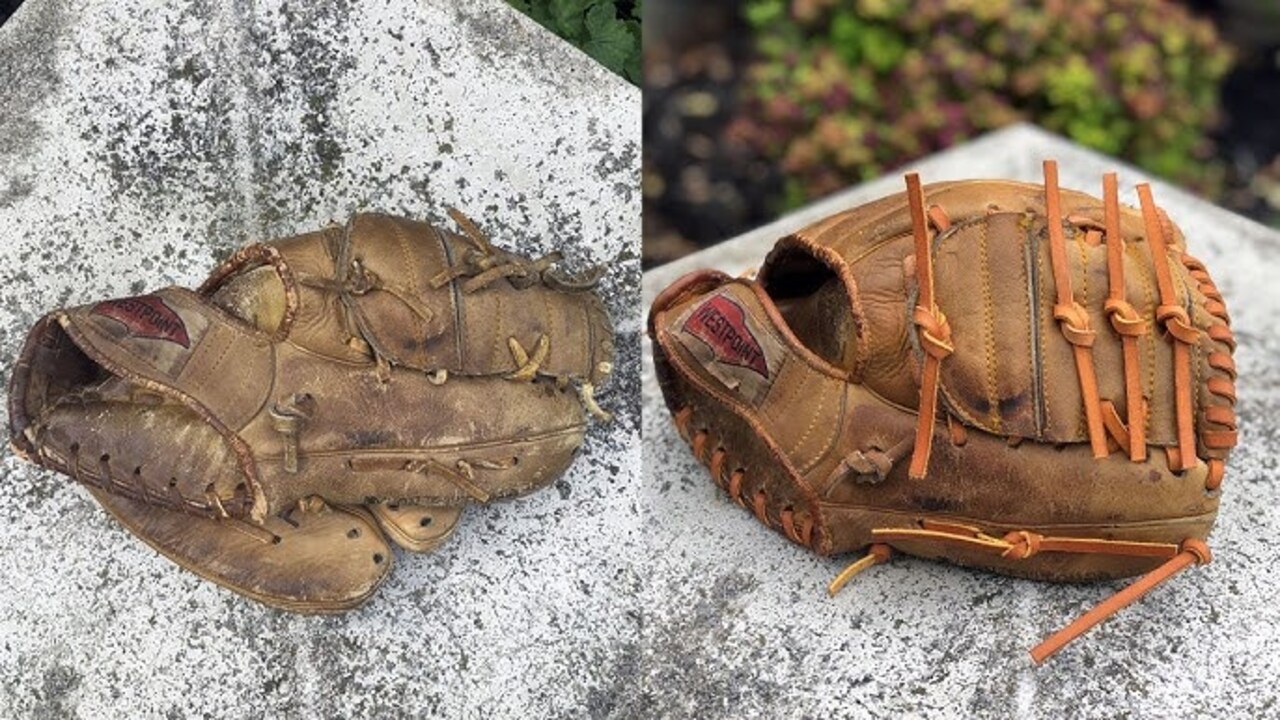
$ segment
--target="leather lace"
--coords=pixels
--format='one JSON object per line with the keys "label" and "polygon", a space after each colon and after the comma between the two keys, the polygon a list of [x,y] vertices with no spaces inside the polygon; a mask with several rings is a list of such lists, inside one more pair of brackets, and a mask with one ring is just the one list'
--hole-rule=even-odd
{"label": "leather lace", "polygon": [[[559,272],[552,266],[563,258],[560,252],[552,252],[533,260],[496,248],[484,232],[467,216],[453,207],[448,212],[471,246],[459,264],[437,273],[430,281],[431,286],[438,289],[453,281],[465,278],[461,286],[463,293],[472,294],[501,279],[506,279],[519,290],[540,282],[552,289],[563,292],[586,292],[595,288],[604,274],[604,267],[596,267],[576,279]],[[516,368],[503,377],[514,382],[531,382],[537,378],[550,353],[550,338],[542,333],[531,353],[514,337],[508,337],[508,347]],[[557,377],[553,378],[559,389],[572,385],[584,409],[596,419],[607,422],[612,419],[612,414],[602,409],[595,399],[595,388],[588,378],[575,376]],[[448,377],[445,373],[440,379],[441,384]]]}
{"label": "leather lace", "polygon": [[439,288],[456,279],[466,278],[462,285],[463,293],[471,294],[501,279],[507,279],[517,288],[528,287],[537,282],[542,282],[555,289],[568,292],[585,292],[594,288],[604,273],[604,267],[595,268],[579,278],[571,278],[554,270],[552,266],[563,258],[560,252],[552,252],[532,260],[497,248],[470,218],[454,208],[448,208],[449,214],[462,230],[471,247],[458,265],[442,271],[432,278],[431,286]]}
{"label": "leather lace", "polygon": [[[790,504],[777,511],[776,519],[770,516],[770,503],[768,495],[762,488],[749,495],[745,492],[746,474],[744,469],[734,465],[726,448],[718,445],[708,455],[707,450],[710,443],[710,432],[706,429],[692,429],[693,409],[686,407],[674,415],[675,425],[681,434],[690,444],[696,458],[708,468],[714,480],[739,506],[750,509],[760,522],[771,529],[779,529],[793,542],[810,548],[814,548],[813,520],[806,515],[798,514]],[[727,476],[725,470],[732,467]]]}
{"label": "leather lace", "polygon": [[[1087,244],[1106,242],[1109,291],[1103,307],[1113,331],[1120,336],[1123,353],[1125,417],[1121,417],[1114,400],[1101,398],[1092,350],[1098,330],[1092,326],[1088,312],[1073,295],[1056,161],[1044,161],[1046,219],[1055,299],[1053,315],[1065,340],[1072,346],[1090,446],[1095,459],[1109,456],[1108,438],[1134,462],[1146,461],[1149,405],[1142,388],[1142,361],[1138,340],[1151,331],[1151,323],[1141,317],[1126,296],[1124,265],[1126,246],[1120,224],[1120,206],[1115,172],[1103,176],[1104,223],[1073,215],[1064,220],[1084,229]],[[951,224],[943,207],[927,206],[917,173],[906,175],[907,198],[911,216],[919,294],[912,316],[923,355],[919,409],[909,477],[922,480],[927,474],[937,416],[941,364],[953,351],[950,325],[936,303],[933,277],[931,228],[944,233]],[[1182,472],[1198,463],[1192,381],[1192,349],[1201,338],[1186,309],[1179,304],[1172,276],[1165,218],[1153,202],[1149,185],[1141,184],[1137,188],[1160,299],[1155,316],[1172,342],[1176,432],[1176,445],[1165,449],[1170,471]],[[1204,389],[1222,402],[1206,408],[1199,439],[1208,451],[1206,490],[1218,490],[1226,467],[1220,456],[1236,444],[1234,365],[1230,352],[1214,351],[1206,359],[1214,374],[1204,381]],[[1202,310],[1222,322],[1205,330],[1209,337],[1234,349],[1235,341],[1222,297],[1200,261],[1180,251],[1176,255],[1205,298]],[[956,436],[948,413],[949,430]]]}
{"label": "leather lace", "polygon": [[105,452],[88,465],[81,457],[81,445],[74,441],[68,448],[70,457],[65,459],[52,453],[46,444],[39,445],[42,464],[62,471],[81,484],[100,489],[149,504],[214,519],[241,522],[240,516],[247,513],[253,499],[239,493],[232,500],[225,500],[216,493],[211,483],[200,497],[188,497],[183,494],[176,479],[168,481],[162,494],[157,495],[144,482],[144,466],[138,465],[129,473],[118,473],[113,470],[111,454]]}
{"label": "leather lace", "polygon": [[889,543],[896,541],[921,541],[959,545],[1014,561],[1026,560],[1042,553],[1096,554],[1164,559],[1163,563],[1040,643],[1029,652],[1038,665],[1087,631],[1135,601],[1157,586],[1190,566],[1211,562],[1211,554],[1207,545],[1199,539],[1189,538],[1179,544],[1127,541],[1092,538],[1047,536],[1026,530],[1011,531],[999,537],[987,534],[979,528],[964,524],[924,519],[917,528],[877,528],[870,531],[873,540],[866,555],[845,568],[828,587],[829,594],[834,595],[853,577],[873,565],[885,562],[893,555]]}

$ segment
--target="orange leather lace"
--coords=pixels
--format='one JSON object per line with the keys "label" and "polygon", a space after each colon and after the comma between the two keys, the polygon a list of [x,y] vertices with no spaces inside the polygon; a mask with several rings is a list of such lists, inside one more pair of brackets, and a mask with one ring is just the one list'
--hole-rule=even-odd
{"label": "orange leather lace", "polygon": [[1135,601],[1157,586],[1193,564],[1207,564],[1212,558],[1210,550],[1204,542],[1190,537],[1179,546],[1179,552],[1160,566],[1140,578],[1067,626],[1044,640],[1029,652],[1037,664],[1041,663],[1080,635]]}
{"label": "orange leather lace", "polygon": [[1135,601],[1157,586],[1190,566],[1211,562],[1211,552],[1202,540],[1187,538],[1180,545],[1092,538],[1046,536],[1026,530],[1012,531],[1000,537],[989,535],[976,527],[958,523],[925,520],[916,528],[879,528],[871,530],[873,541],[866,555],[845,568],[828,586],[828,593],[834,595],[855,575],[876,564],[885,562],[893,555],[889,541],[924,541],[957,544],[1012,560],[1024,560],[1045,552],[1074,553],[1163,558],[1165,562],[1040,643],[1029,652],[1037,665],[1093,627]]}
{"label": "orange leather lace", "polygon": [[1070,270],[1067,258],[1056,161],[1046,160],[1043,165],[1045,182],[1046,218],[1050,243],[1051,268],[1056,292],[1056,302],[1053,308],[1053,314],[1065,339],[1072,345],[1085,412],[1089,438],[1094,458],[1103,458],[1108,454],[1096,373],[1092,356],[1092,347],[1096,338],[1096,332],[1091,326],[1087,310],[1074,299]]}
{"label": "orange leather lace", "polygon": [[927,473],[936,419],[937,400],[941,362],[955,350],[951,342],[951,329],[945,316],[937,306],[934,297],[931,239],[928,230],[923,193],[918,174],[912,173],[906,176],[908,200],[912,219],[919,293],[913,313],[913,322],[917,326],[920,345],[925,355],[921,380],[920,403],[914,447],[908,474],[913,479],[923,479]]}
{"label": "orange leather lace", "polygon": [[[1104,307],[1112,328],[1122,339],[1126,417],[1121,418],[1114,400],[1101,398],[1091,349],[1098,333],[1091,325],[1088,311],[1074,299],[1066,246],[1057,163],[1048,159],[1043,163],[1046,212],[1055,300],[1053,312],[1065,339],[1072,345],[1091,450],[1096,459],[1109,455],[1108,436],[1136,463],[1147,460],[1147,418],[1150,410],[1142,386],[1142,366],[1139,339],[1151,330],[1150,323],[1139,315],[1126,296],[1124,261],[1126,249],[1121,226],[1116,174],[1108,172],[1103,180],[1104,224],[1074,214],[1065,219],[1087,229],[1086,241],[1096,246],[1105,238],[1107,249],[1108,295]],[[941,362],[954,351],[949,323],[937,305],[934,290],[930,225],[943,232],[951,225],[942,207],[926,205],[918,173],[906,174],[907,198],[911,216],[919,293],[913,316],[924,357],[921,378],[919,411],[909,472],[911,479],[923,479],[927,474],[937,417]],[[1137,187],[1160,296],[1155,316],[1173,340],[1176,447],[1165,448],[1170,469],[1178,473],[1198,463],[1191,367],[1191,349],[1200,337],[1185,308],[1179,305],[1170,269],[1164,217],[1152,200],[1150,186],[1145,183]],[[1226,403],[1206,408],[1200,440],[1213,456],[1233,447],[1238,439],[1235,406],[1235,366],[1230,353],[1212,352],[1206,360],[1216,374],[1205,381],[1205,389]],[[1223,299],[1201,262],[1184,253],[1177,255],[1205,298],[1203,310],[1223,322],[1206,329],[1209,337],[1234,349],[1235,341]],[[1221,457],[1209,457],[1206,490],[1217,490],[1226,470]],[[957,434],[948,415],[949,429],[954,444]]]}
{"label": "orange leather lace", "polygon": [[[1117,175],[1113,172],[1104,176],[1105,227],[1108,262],[1109,293],[1104,308],[1113,329],[1121,336],[1122,346],[1128,424],[1108,422],[1108,428],[1133,462],[1146,461],[1146,401],[1142,393],[1139,339],[1150,331],[1149,323],[1141,317],[1127,300],[1124,270],[1125,242],[1121,231],[1117,181]],[[1105,420],[1118,420],[1118,416],[1111,401],[1104,401]]]}
{"label": "orange leather lace", "polygon": [[1148,184],[1141,184],[1137,188],[1156,275],[1160,302],[1156,312],[1157,317],[1173,340],[1174,359],[1175,407],[1178,452],[1171,456],[1170,469],[1180,471],[1193,467],[1197,460],[1193,419],[1190,356],[1190,347],[1198,341],[1198,331],[1192,326],[1187,312],[1178,302],[1168,261],[1168,252],[1163,228]]}
{"label": "orange leather lace", "polygon": [[[1218,374],[1205,382],[1205,389],[1222,400],[1227,404],[1210,406],[1205,411],[1206,426],[1200,433],[1201,440],[1211,453],[1221,453],[1235,446],[1238,439],[1237,422],[1234,410],[1236,399],[1235,385],[1236,367],[1231,353],[1214,351],[1207,356],[1207,363]],[[1211,326],[1208,331],[1210,337],[1234,350],[1236,342],[1230,327],[1230,320],[1222,296],[1201,261],[1184,253],[1180,259],[1205,299],[1204,310],[1223,323]],[[1206,489],[1211,491],[1219,488],[1225,471],[1225,461],[1220,457],[1207,458],[1208,470]]]}

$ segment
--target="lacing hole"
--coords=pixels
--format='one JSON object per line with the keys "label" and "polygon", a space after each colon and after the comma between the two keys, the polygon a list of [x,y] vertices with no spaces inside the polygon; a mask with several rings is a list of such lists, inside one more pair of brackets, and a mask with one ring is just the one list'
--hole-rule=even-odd
{"label": "lacing hole", "polygon": [[178,484],[178,480],[175,478],[170,478],[168,485],[170,489],[176,488]]}
{"label": "lacing hole", "polygon": [[106,463],[110,461],[111,457],[109,453],[105,453],[100,456],[100,462]]}
{"label": "lacing hole", "polygon": [[512,465],[517,467],[520,463],[520,457],[515,455],[512,459]]}
{"label": "lacing hole", "polygon": [[376,564],[380,564],[384,561],[384,556],[380,553],[375,553],[373,556],[373,562]]}
{"label": "lacing hole", "polygon": [[282,537],[278,535],[273,535],[271,543],[276,546],[282,542]]}
{"label": "lacing hole", "polygon": [[77,442],[73,442],[69,447],[69,451],[74,454],[79,452],[80,448],[80,444]]}
{"label": "lacing hole", "polygon": [[433,520],[430,516],[425,516],[419,520],[419,527],[427,527],[432,524]]}
{"label": "lacing hole", "polygon": [[134,468],[133,475],[136,476],[141,476],[142,472],[142,470],[141,466],[139,466]]}
{"label": "lacing hole", "polygon": [[358,528],[353,528],[347,532],[347,537],[351,539],[355,539],[359,537],[361,533]]}

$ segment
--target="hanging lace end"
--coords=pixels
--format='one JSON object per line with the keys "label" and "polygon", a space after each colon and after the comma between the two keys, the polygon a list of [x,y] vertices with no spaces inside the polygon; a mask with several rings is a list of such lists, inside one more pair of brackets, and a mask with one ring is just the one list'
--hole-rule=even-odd
{"label": "hanging lace end", "polygon": [[602,422],[611,422],[613,419],[613,415],[607,411],[603,410],[597,403],[594,398],[594,384],[584,381],[578,385],[578,396],[585,409],[594,417]]}
{"label": "hanging lace end", "polygon": [[447,212],[476,250],[486,255],[493,253],[493,247],[488,238],[470,218],[458,209],[448,206]]}
{"label": "hanging lace end", "polygon": [[1156,587],[1192,565],[1202,565],[1211,562],[1212,556],[1207,544],[1198,539],[1190,538],[1183,541],[1179,553],[1080,617],[1069,625],[1050,636],[1029,652],[1035,664],[1040,664],[1078,637],[1127,606],[1131,604]]}
{"label": "hanging lace end", "polygon": [[887,562],[892,556],[892,549],[886,544],[877,543],[870,546],[866,555],[848,566],[832,580],[827,589],[828,595],[833,597],[854,577],[871,566]]}

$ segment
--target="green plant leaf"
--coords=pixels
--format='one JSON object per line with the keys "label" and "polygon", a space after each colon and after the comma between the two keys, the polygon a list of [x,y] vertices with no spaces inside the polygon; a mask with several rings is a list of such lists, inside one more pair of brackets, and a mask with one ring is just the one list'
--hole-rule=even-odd
{"label": "green plant leaf", "polygon": [[629,12],[619,12],[619,0],[506,0],[510,4],[562,38],[581,49],[610,70],[638,85],[642,75],[640,18],[644,7],[643,0],[636,0]]}
{"label": "green plant leaf", "polygon": [[582,47],[585,51],[602,64],[616,73],[623,74],[628,62],[637,52],[638,47],[637,38],[628,28],[626,22],[616,18],[615,8],[612,3],[602,3],[592,6],[586,15],[585,26],[588,38]]}
{"label": "green plant leaf", "polygon": [[589,7],[593,5],[594,0],[549,0],[548,8],[554,23],[553,30],[566,39],[581,41],[586,38],[585,16]]}

